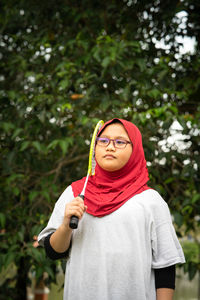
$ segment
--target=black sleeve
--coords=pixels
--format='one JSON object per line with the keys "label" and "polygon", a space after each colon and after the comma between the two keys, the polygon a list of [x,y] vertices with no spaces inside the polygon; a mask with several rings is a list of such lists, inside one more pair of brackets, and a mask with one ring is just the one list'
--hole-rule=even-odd
{"label": "black sleeve", "polygon": [[160,288],[164,288],[175,289],[175,280],[176,272],[175,265],[171,265],[173,266],[165,267],[167,268],[154,269],[155,275],[155,283],[156,289]]}
{"label": "black sleeve", "polygon": [[[70,247],[65,252],[61,253],[55,251],[52,247],[50,243],[50,238],[53,233],[52,233],[45,237],[44,244],[44,246],[46,253],[49,258],[53,260],[65,258],[68,256]],[[70,245],[71,247],[71,244]]]}

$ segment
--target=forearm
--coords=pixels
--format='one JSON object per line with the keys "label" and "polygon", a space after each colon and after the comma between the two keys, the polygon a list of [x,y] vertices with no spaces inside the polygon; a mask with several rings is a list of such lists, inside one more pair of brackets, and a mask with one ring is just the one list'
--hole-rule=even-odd
{"label": "forearm", "polygon": [[56,252],[61,253],[65,252],[69,247],[70,245],[71,237],[72,233],[72,229],[66,227],[62,224],[51,236],[50,241],[51,246]]}
{"label": "forearm", "polygon": [[165,288],[160,288],[156,290],[156,294],[157,294],[156,300],[173,300],[174,289],[173,291],[173,289]]}
{"label": "forearm", "polygon": [[71,217],[74,215],[81,219],[83,215],[87,208],[88,207],[84,205],[83,199],[80,197],[76,197],[70,202],[66,204],[63,222],[59,228],[51,235],[50,240],[50,245],[56,253],[63,253],[67,251],[69,249],[71,240],[72,233],[72,229],[69,226]]}

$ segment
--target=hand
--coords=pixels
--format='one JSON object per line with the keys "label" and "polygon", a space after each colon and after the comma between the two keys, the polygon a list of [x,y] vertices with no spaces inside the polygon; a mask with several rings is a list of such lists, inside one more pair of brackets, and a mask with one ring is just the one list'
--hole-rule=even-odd
{"label": "hand", "polygon": [[68,229],[69,227],[70,220],[72,216],[76,216],[80,219],[81,219],[83,215],[87,208],[86,204],[85,206],[84,203],[84,202],[82,198],[78,196],[79,197],[74,198],[70,203],[66,204],[64,217],[63,222],[63,226]]}

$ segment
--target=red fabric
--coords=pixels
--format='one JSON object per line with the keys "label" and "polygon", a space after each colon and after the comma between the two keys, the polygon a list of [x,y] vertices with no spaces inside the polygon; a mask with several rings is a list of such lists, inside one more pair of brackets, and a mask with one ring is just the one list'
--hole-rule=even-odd
{"label": "red fabric", "polygon": [[[140,193],[145,190],[149,189],[147,182],[149,179],[142,143],[142,137],[138,128],[131,122],[121,119],[114,119],[105,123],[98,134],[98,137],[105,127],[117,120],[121,122],[125,128],[133,145],[133,150],[130,158],[126,165],[119,170],[112,172],[105,171],[97,163],[95,170],[95,175],[89,177],[85,192],[84,203],[88,206],[87,213],[100,217],[107,215],[118,209],[118,208],[135,195]],[[86,177],[85,177],[80,180],[72,183],[72,189],[75,197],[81,193]]]}

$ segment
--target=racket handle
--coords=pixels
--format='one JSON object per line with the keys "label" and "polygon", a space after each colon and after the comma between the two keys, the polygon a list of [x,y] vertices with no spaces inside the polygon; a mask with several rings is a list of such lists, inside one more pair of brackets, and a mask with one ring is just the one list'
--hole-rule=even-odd
{"label": "racket handle", "polygon": [[[70,227],[72,229],[77,229],[78,227],[79,218],[76,216],[72,216],[70,220],[69,228]],[[84,195],[79,195],[81,194],[77,195],[82,198],[84,201]]]}

